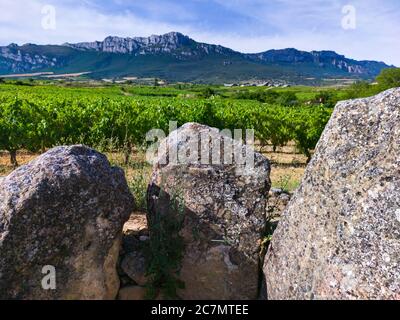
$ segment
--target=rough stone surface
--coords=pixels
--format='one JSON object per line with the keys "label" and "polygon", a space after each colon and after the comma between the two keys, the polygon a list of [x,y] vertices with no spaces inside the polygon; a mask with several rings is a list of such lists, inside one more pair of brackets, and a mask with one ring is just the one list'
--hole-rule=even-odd
{"label": "rough stone surface", "polygon": [[400,222],[399,218],[400,202],[400,88],[390,90],[371,98],[345,101],[338,104],[317,146],[316,152],[306,171],[302,184],[290,202],[273,236],[264,266],[269,299],[400,299]]}
{"label": "rough stone surface", "polygon": [[[193,136],[204,135],[210,137],[211,144],[201,144],[198,154],[207,149],[207,145],[211,147],[207,154],[216,155],[214,141],[222,141],[221,146],[233,141],[225,137],[216,129],[194,123],[188,123],[172,133],[162,142],[160,150],[164,150],[159,156],[155,165],[148,191],[149,225],[151,238],[154,221],[171,211],[171,200],[178,198],[184,201],[184,220],[181,232],[185,246],[184,255],[179,278],[185,282],[185,290],[180,291],[180,296],[184,299],[257,299],[259,279],[259,260],[260,238],[265,228],[266,200],[270,186],[270,165],[268,160],[260,154],[254,153],[254,167],[246,168],[235,160],[231,163],[221,163],[203,164],[196,156],[188,163],[162,163],[162,159],[171,159],[170,147],[177,147],[178,153],[187,154],[187,149]],[[235,142],[236,150],[251,152],[251,148]],[[222,158],[227,154],[220,151]]]}
{"label": "rough stone surface", "polygon": [[145,258],[143,252],[139,250],[133,251],[126,254],[122,260],[121,267],[125,274],[131,278],[135,283],[142,286],[146,285],[146,279],[145,272],[146,274],[145,263]]}
{"label": "rough stone surface", "polygon": [[283,212],[290,200],[292,196],[291,194],[281,189],[272,188],[269,193],[267,211],[268,216],[271,218],[279,218]]}
{"label": "rough stone surface", "polygon": [[[67,147],[58,147],[50,150],[35,160],[19,168],[0,180],[0,298],[11,299],[114,299],[118,293],[119,283],[116,268],[123,224],[128,218],[133,209],[133,198],[130,193],[122,169],[115,167],[111,167],[106,157],[92,149],[80,145]],[[55,266],[56,273],[56,290],[46,290],[42,289],[42,268],[47,265]]]}
{"label": "rough stone surface", "polygon": [[144,213],[136,212],[130,216],[128,221],[124,224],[123,231],[122,247],[120,251],[120,256],[119,263],[117,267],[121,284],[121,286],[139,285],[144,287],[147,283],[146,272],[146,267],[144,251],[147,244],[140,239],[145,236],[148,240],[148,231],[146,215]]}

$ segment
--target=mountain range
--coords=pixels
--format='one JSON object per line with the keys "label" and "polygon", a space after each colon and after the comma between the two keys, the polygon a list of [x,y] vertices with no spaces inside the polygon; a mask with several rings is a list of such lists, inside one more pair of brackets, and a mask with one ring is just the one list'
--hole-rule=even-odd
{"label": "mountain range", "polygon": [[155,77],[175,82],[219,83],[241,81],[252,79],[263,79],[282,80],[298,84],[303,83],[310,79],[317,80],[338,78],[363,79],[373,79],[381,70],[390,66],[382,62],[372,61],[359,61],[347,58],[333,51],[315,51],[307,52],[294,49],[271,50],[259,53],[242,53],[222,46],[197,42],[189,37],[177,32],[171,32],[163,35],[153,35],[149,37],[140,37],[126,38],[110,36],[101,41],[77,43],[67,43],[60,45],[47,45],[25,44],[21,46],[16,44],[0,47],[0,75],[21,74],[42,72],[67,73],[79,73],[84,72],[86,76],[94,79],[132,77]]}

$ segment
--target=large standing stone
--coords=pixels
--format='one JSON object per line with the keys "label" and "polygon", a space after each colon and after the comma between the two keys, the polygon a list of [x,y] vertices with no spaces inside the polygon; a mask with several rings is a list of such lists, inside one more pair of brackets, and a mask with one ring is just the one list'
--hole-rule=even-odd
{"label": "large standing stone", "polygon": [[[133,198],[129,191],[123,172],[120,168],[111,167],[105,156],[84,146],[56,147],[28,164],[14,171],[8,176],[0,180],[0,299],[111,299],[116,297],[119,287],[119,282],[116,267],[123,224],[133,209]],[[53,266],[55,270],[56,289],[43,289],[42,284],[53,285],[47,277],[51,268],[43,266]]]}
{"label": "large standing stone", "polygon": [[264,269],[269,299],[400,299],[400,89],[392,89],[374,97],[340,102],[337,106],[319,142],[314,156],[306,171],[302,184],[289,204],[276,230],[265,261]]}
{"label": "large standing stone", "polygon": [[[150,239],[156,230],[161,229],[156,224],[164,216],[180,208],[171,209],[171,203],[179,201],[183,206],[184,219],[180,234],[182,235],[185,246],[179,278],[185,282],[185,289],[180,292],[182,299],[256,299],[259,282],[259,259],[260,239],[265,228],[266,199],[270,185],[269,175],[270,171],[269,161],[260,154],[254,153],[251,148],[220,134],[218,129],[212,128],[194,123],[188,123],[174,132],[161,144],[159,156],[155,165],[148,191],[148,198]],[[233,149],[244,154],[245,150],[254,161],[254,165],[245,166],[241,161],[221,161],[229,154],[223,151],[230,144],[234,145]],[[183,158],[187,155],[190,160],[184,164],[179,157],[175,164],[172,160],[174,147]],[[189,151],[192,142],[198,137],[202,143]],[[202,162],[209,156],[209,164]],[[205,159],[199,156],[206,154]]]}

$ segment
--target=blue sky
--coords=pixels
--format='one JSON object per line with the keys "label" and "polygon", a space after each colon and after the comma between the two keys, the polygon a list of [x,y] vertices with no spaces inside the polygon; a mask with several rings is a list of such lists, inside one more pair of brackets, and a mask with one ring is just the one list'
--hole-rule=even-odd
{"label": "blue sky", "polygon": [[[260,52],[265,50],[292,47],[303,50],[334,50],[351,58],[377,60],[400,66],[400,1],[394,0],[268,0],[129,0],[0,0],[0,46],[15,42],[21,44],[29,42],[42,44],[102,40],[108,35],[129,36],[146,36],[174,31],[179,31],[190,36],[197,41],[220,44],[244,52]],[[56,11],[55,29],[43,29],[42,22],[44,15],[41,11],[45,5],[53,5]],[[346,29],[342,28],[342,19],[347,15],[341,11],[345,5],[351,5],[355,10],[355,29]]]}

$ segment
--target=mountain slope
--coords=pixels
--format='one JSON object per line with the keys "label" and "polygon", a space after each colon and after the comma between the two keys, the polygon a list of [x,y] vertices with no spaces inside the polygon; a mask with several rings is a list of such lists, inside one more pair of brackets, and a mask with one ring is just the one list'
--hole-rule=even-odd
{"label": "mountain slope", "polygon": [[212,54],[231,55],[240,54],[232,50],[221,46],[202,43],[199,43],[188,37],[180,33],[175,32],[171,32],[163,35],[153,35],[147,38],[141,37],[130,38],[112,37],[107,37],[104,41],[88,42],[73,44],[67,43],[63,45],[79,50],[86,51],[95,50],[93,51],[136,55],[161,54],[169,54],[178,59],[188,57],[199,57]]}
{"label": "mountain slope", "polygon": [[290,49],[276,50],[271,50],[257,54],[247,54],[246,56],[251,59],[267,64],[275,63],[278,64],[307,65],[317,67],[323,69],[329,69],[338,71],[342,71],[346,73],[370,77],[368,76],[374,77],[384,68],[388,67],[387,65],[381,62],[371,61],[358,61],[346,58],[344,55],[340,55],[333,51],[313,51],[309,52],[301,51],[291,48]]}
{"label": "mountain slope", "polygon": [[56,73],[89,72],[92,78],[135,76],[142,77],[156,77],[166,79],[170,81],[186,81],[218,83],[254,79],[277,79],[289,81],[293,83],[302,83],[308,78],[312,77],[317,79],[341,77],[365,79],[373,79],[382,69],[390,67],[384,63],[372,61],[358,61],[347,58],[332,51],[319,51],[305,52],[294,49],[272,50],[255,54],[244,54],[222,46],[197,42],[185,35],[175,32],[171,32],[160,36],[154,35],[148,38],[140,37],[131,38],[109,37],[102,41],[58,45],[40,45],[28,44],[21,46],[14,44],[4,47],[0,47],[0,74],[10,74],[52,71]]}

